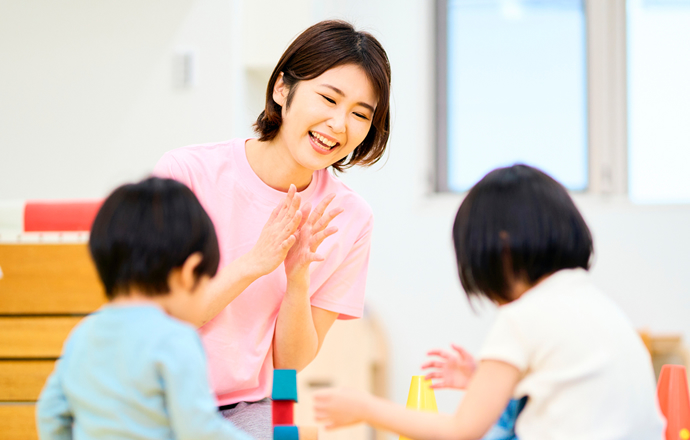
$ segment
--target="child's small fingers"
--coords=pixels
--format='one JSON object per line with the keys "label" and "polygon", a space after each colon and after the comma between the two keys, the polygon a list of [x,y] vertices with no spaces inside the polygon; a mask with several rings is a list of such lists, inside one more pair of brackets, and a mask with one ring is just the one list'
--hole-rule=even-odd
{"label": "child's small fingers", "polygon": [[460,357],[460,359],[464,361],[471,360],[473,359],[472,355],[463,348],[462,347],[455,344],[451,344],[451,347],[457,352]]}
{"label": "child's small fingers", "polygon": [[462,346],[452,343],[451,344],[451,348],[452,348],[457,352],[462,354],[464,353],[468,353]]}
{"label": "child's small fingers", "polygon": [[434,365],[435,361],[431,360],[423,364],[422,364],[421,368],[423,369],[436,368]]}
{"label": "child's small fingers", "polygon": [[435,371],[433,372],[431,372],[425,375],[425,379],[427,380],[431,380],[441,378],[444,376],[439,372]]}
{"label": "child's small fingers", "polygon": [[447,363],[433,360],[426,363],[427,367],[425,368],[444,368],[442,367]]}
{"label": "child's small fingers", "polygon": [[427,354],[427,355],[432,356],[437,356],[447,360],[453,357],[452,356],[449,352],[440,349],[436,349],[434,350],[430,350]]}

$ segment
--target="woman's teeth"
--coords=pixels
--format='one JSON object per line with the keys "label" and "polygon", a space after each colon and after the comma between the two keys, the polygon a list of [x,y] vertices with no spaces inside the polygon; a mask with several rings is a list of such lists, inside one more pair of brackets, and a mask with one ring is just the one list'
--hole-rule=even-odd
{"label": "woman's teeth", "polygon": [[331,141],[325,138],[317,133],[314,132],[310,132],[311,136],[324,146],[324,147],[329,149],[332,148],[338,144],[337,142]]}

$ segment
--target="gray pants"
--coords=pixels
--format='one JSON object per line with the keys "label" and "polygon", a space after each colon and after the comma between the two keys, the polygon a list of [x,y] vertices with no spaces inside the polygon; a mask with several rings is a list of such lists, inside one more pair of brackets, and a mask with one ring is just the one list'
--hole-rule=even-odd
{"label": "gray pants", "polygon": [[257,440],[273,440],[272,423],[272,412],[271,401],[268,397],[256,402],[240,402],[233,408],[222,410],[220,411],[223,417],[231,422],[240,429],[246,432]]}

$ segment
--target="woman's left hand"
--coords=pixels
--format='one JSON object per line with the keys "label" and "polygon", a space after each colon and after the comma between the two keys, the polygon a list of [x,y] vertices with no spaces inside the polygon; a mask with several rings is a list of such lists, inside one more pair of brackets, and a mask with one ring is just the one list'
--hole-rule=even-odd
{"label": "woman's left hand", "polygon": [[324,240],[339,230],[334,226],[329,227],[330,222],[338,215],[343,212],[343,208],[335,208],[326,213],[326,210],[334,198],[336,194],[330,194],[321,201],[312,212],[309,202],[302,209],[302,217],[304,220],[295,235],[297,239],[295,243],[290,249],[284,261],[285,268],[288,279],[291,279],[306,275],[308,272],[309,265],[313,262],[324,260],[323,256],[316,253],[317,249]]}
{"label": "woman's left hand", "polygon": [[364,421],[364,407],[369,395],[363,392],[349,389],[337,388],[324,389],[326,390],[317,391],[314,395],[314,402],[315,420],[325,424],[326,429],[332,429],[346,426],[358,423]]}

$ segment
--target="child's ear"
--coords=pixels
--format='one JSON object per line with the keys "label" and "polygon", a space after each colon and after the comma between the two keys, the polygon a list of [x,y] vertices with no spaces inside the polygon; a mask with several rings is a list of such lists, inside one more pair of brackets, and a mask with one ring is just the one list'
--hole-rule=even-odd
{"label": "child's ear", "polygon": [[281,71],[274,85],[273,92],[272,96],[274,101],[284,109],[286,103],[289,90],[283,79],[284,77],[283,71],[282,73]]}
{"label": "child's ear", "polygon": [[179,280],[182,288],[188,291],[192,291],[195,289],[197,282],[197,278],[194,272],[196,268],[201,262],[204,258],[200,252],[195,252],[188,257],[183,264],[180,269],[179,276]]}

